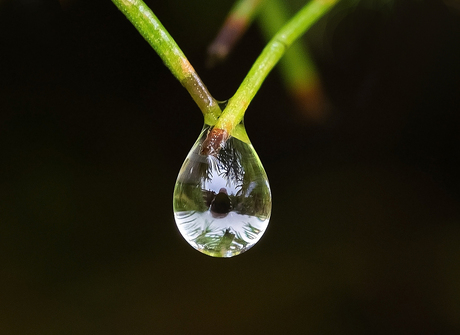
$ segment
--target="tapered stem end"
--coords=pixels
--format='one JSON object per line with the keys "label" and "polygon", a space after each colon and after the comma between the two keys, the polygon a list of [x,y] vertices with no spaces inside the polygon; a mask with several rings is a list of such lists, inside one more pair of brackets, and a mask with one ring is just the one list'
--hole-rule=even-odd
{"label": "tapered stem end", "polygon": [[200,155],[215,156],[219,153],[220,149],[224,146],[229,136],[228,132],[226,130],[213,128],[208,134],[201,147]]}

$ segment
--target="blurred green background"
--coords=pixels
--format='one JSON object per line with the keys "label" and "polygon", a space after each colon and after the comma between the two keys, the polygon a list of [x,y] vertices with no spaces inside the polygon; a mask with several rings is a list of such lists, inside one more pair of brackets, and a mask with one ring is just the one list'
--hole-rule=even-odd
{"label": "blurred green background", "polygon": [[[362,1],[352,8],[346,1],[340,4],[305,36],[321,73],[330,108],[330,117],[322,124],[311,123],[290,99],[276,70],[269,76],[246,113],[246,129],[269,175],[274,200],[271,224],[261,241],[249,252],[231,259],[213,259],[193,250],[178,233],[172,216],[172,193],[179,167],[199,133],[203,118],[186,91],[169,73],[155,53],[110,1],[84,1],[2,0],[0,6],[0,334],[8,334],[360,334],[460,334],[460,76],[460,14],[457,1]],[[226,63],[211,71],[204,67],[206,47],[214,37],[233,1],[167,1],[146,1],[185,52],[215,97],[220,100],[231,97],[265,43],[256,25],[252,26]],[[302,3],[293,0],[293,8]]]}

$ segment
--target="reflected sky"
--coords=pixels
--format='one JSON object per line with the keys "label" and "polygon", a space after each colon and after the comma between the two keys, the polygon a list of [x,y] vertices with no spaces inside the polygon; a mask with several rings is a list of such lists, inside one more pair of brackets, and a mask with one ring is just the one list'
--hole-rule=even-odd
{"label": "reflected sky", "polygon": [[220,189],[225,188],[228,195],[236,195],[241,188],[242,184],[234,182],[237,180],[231,178],[227,178],[223,177],[222,169],[222,165],[217,158],[212,156],[208,156],[208,174],[213,177],[208,179],[204,177],[203,186],[204,189],[218,193]]}
{"label": "reflected sky", "polygon": [[[230,257],[248,249],[259,241],[268,226],[269,219],[262,219],[252,216],[231,212],[223,219],[215,219],[209,211],[204,212],[179,212],[175,213],[178,229],[186,240],[196,249],[206,253],[203,249],[209,249],[208,251],[213,251],[213,245],[221,241],[224,232],[233,234],[234,238],[222,257]],[[200,236],[205,237],[198,242]],[[205,236],[202,232],[206,232]]]}

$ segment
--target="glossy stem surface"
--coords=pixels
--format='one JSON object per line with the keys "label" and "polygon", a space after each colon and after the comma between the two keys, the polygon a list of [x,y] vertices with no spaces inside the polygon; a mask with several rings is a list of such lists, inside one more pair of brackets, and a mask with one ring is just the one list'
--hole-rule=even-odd
{"label": "glossy stem surface", "polygon": [[177,78],[190,94],[201,110],[205,118],[207,124],[214,125],[221,112],[218,103],[211,95],[191,64],[177,44],[149,7],[141,0],[111,0],[134,26],[144,38],[153,48],[161,58],[173,75]]}
{"label": "glossy stem surface", "polygon": [[218,120],[214,128],[223,130],[230,135],[233,130],[241,121],[248,106],[269,73],[284,54],[287,48],[310,27],[329,10],[333,7],[337,0],[313,0],[306,5],[276,34],[270,41],[259,56],[246,77],[235,94],[229,101],[227,107]]}

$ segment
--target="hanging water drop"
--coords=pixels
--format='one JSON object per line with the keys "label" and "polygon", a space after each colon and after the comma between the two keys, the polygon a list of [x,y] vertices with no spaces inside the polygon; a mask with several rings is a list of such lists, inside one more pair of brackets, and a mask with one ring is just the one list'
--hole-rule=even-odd
{"label": "hanging water drop", "polygon": [[271,195],[268,180],[264,169],[258,157],[247,136],[243,123],[240,123],[229,138],[224,134],[214,131],[214,137],[209,135],[213,128],[205,125],[198,139],[185,159],[178,176],[174,191],[173,206],[176,223],[180,232],[190,245],[202,253],[216,257],[231,257],[245,252],[260,240],[268,225],[271,211]]}

